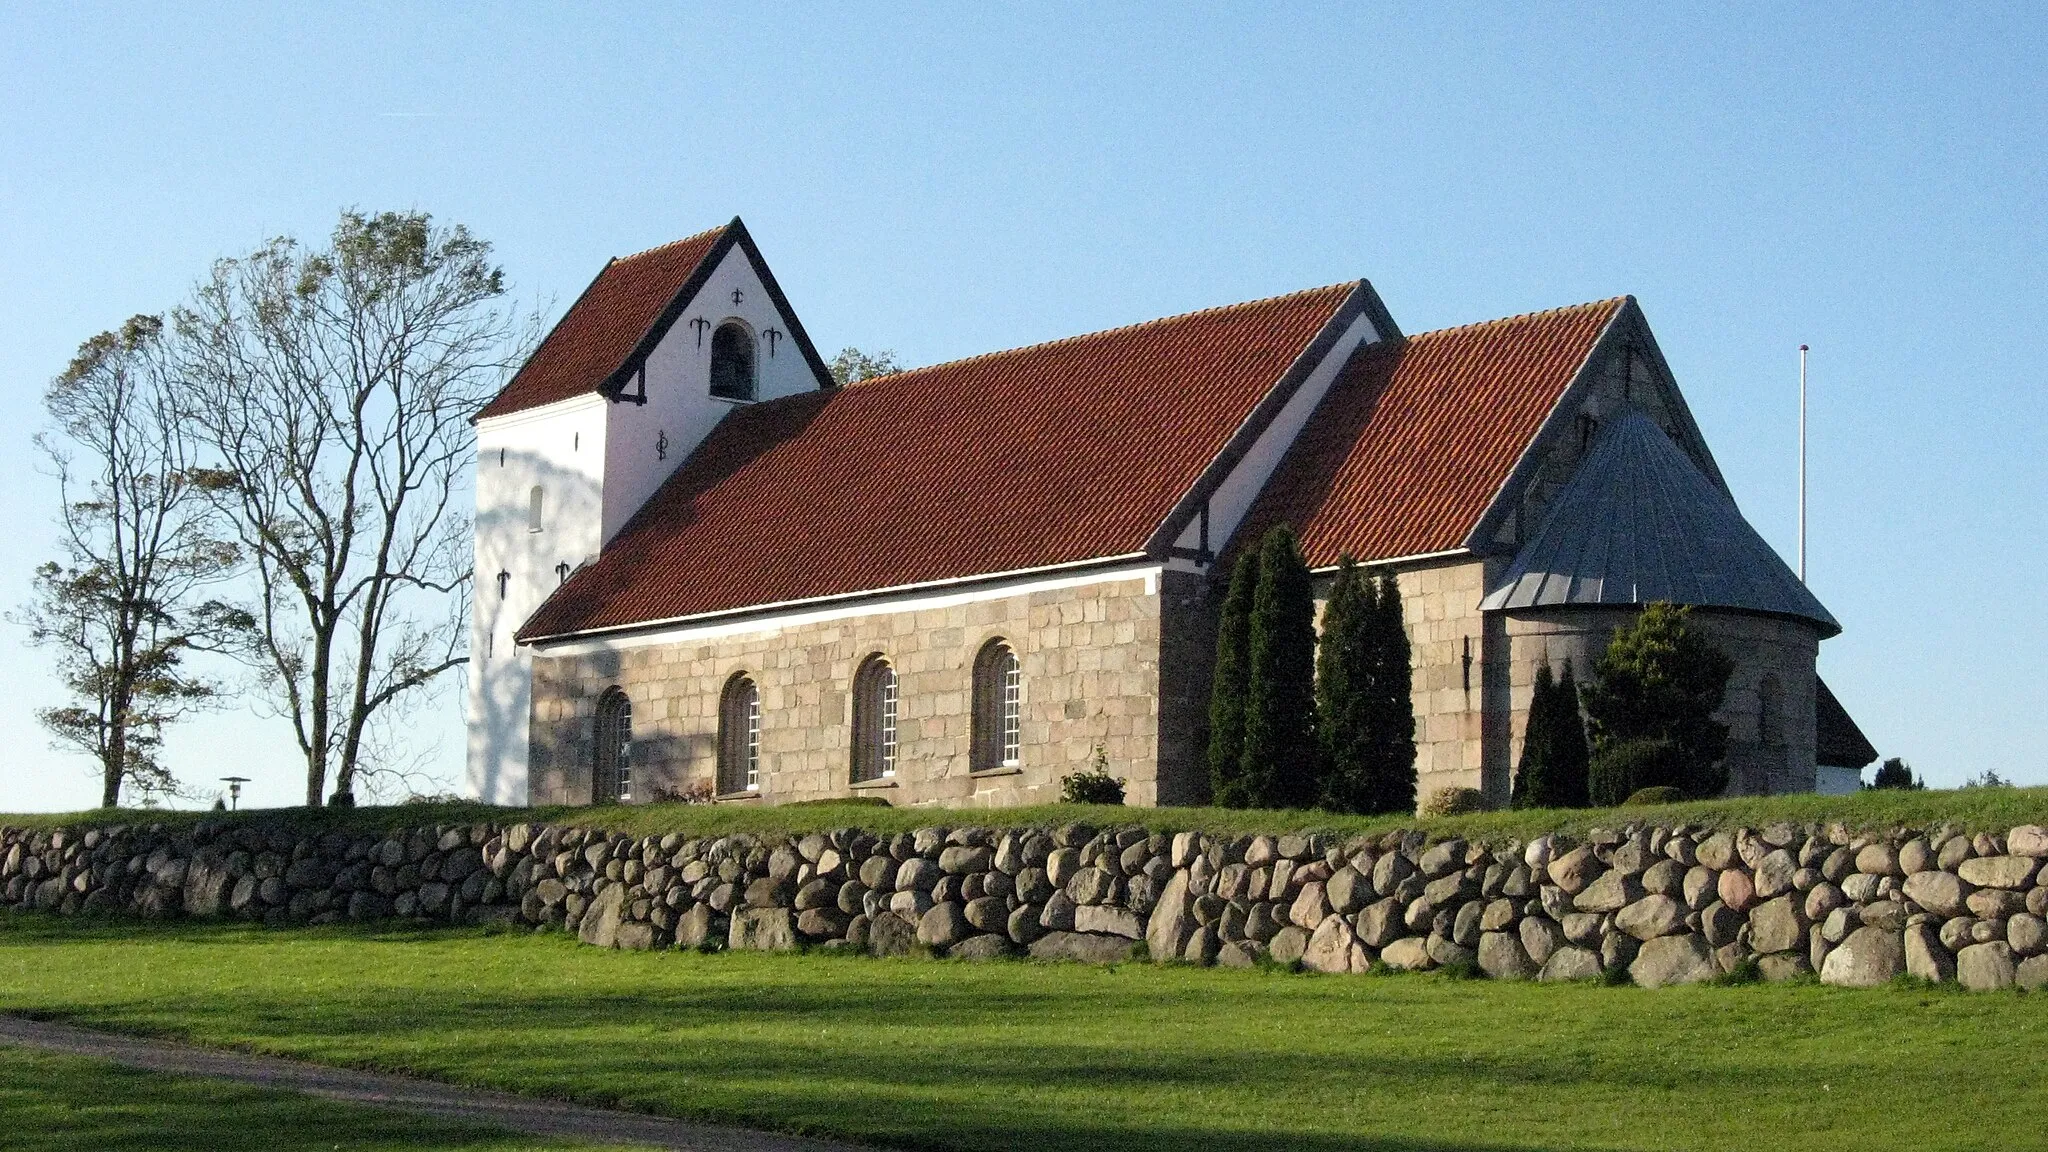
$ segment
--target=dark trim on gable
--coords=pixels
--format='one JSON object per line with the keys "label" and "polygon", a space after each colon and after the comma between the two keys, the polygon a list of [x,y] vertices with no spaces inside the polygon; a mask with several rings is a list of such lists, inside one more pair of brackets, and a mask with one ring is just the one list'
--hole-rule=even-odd
{"label": "dark trim on gable", "polygon": [[1382,316],[1390,328],[1393,323],[1368,280],[1361,279],[1275,384],[1246,417],[1239,428],[1146,541],[1143,551],[1154,558],[1167,559],[1176,542],[1196,516],[1204,514],[1211,498],[1234,471],[1310,375],[1327,358],[1342,335],[1362,313],[1372,322],[1377,339],[1359,347],[1399,338],[1397,330],[1391,334],[1380,329]]}
{"label": "dark trim on gable", "polygon": [[1470,532],[1461,545],[1477,554],[1491,555],[1499,551],[1492,543],[1504,519],[1515,512],[1533,474],[1559,437],[1574,434],[1566,414],[1576,412],[1595,373],[1613,355],[1626,353],[1632,346],[1642,349],[1666,387],[1674,416],[1689,443],[1680,445],[1702,466],[1702,471],[1716,487],[1733,499],[1651,331],[1636,298],[1629,294],[1609,320],[1569,382]]}
{"label": "dark trim on gable", "polygon": [[831,391],[837,387],[829,368],[818,353],[801,322],[742,222],[736,215],[730,227],[737,235],[738,243],[748,256],[754,271],[789,326],[791,337],[801,351],[823,391]]}
{"label": "dark trim on gable", "polygon": [[[469,420],[473,424],[484,418],[483,412],[515,386],[539,351],[575,310],[575,306],[582,301],[616,262],[617,258],[609,258],[603,266],[550,328],[547,334],[534,348],[516,373],[490,400],[485,402]],[[508,416],[527,409],[523,408],[511,412],[499,414]]]}
{"label": "dark trim on gable", "polygon": [[791,337],[803,353],[822,390],[832,390],[832,378],[739,217],[735,216],[700,260],[694,270],[651,323],[622,364],[603,380],[597,391],[608,399],[618,400],[628,380],[638,371],[692,302],[733,246],[740,246],[790,330]]}
{"label": "dark trim on gable", "polygon": [[1571,432],[1564,414],[1574,412],[1595,370],[1613,351],[1625,347],[1630,334],[1625,328],[1633,297],[1625,297],[1622,306],[1611,316],[1530,440],[1526,443],[1515,464],[1461,544],[1466,549],[1485,556],[1495,553],[1489,542],[1498,534],[1501,522],[1518,508],[1520,497],[1556,439]]}
{"label": "dark trim on gable", "polygon": [[1689,447],[1708,478],[1733,500],[1733,496],[1703,435],[1691,413],[1682,391],[1651,330],[1645,314],[1634,297],[1629,295],[1624,309],[1653,368],[1662,378],[1668,390],[1672,408],[1684,434],[1692,443],[1681,447]]}

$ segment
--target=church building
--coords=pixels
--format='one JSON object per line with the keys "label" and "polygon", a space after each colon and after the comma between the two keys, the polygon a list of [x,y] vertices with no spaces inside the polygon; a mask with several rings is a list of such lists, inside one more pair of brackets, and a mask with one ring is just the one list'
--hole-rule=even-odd
{"label": "church building", "polygon": [[1231,556],[1276,523],[1292,524],[1324,590],[1342,554],[1397,571],[1413,650],[1420,796],[1467,786],[1505,804],[1538,666],[1591,668],[1615,628],[1652,600],[1677,601],[1737,664],[1722,706],[1734,794],[1843,787],[1877,754],[1815,673],[1818,645],[1841,627],[1740,514],[1635,299],[1623,297],[1416,335],[1403,334],[1367,280],[1353,281],[837,385],[743,224],[729,225],[608,263],[477,421],[476,588],[468,702],[469,790],[486,801],[514,804],[703,800],[758,804],[876,795],[895,805],[1016,805],[1057,801],[1060,779],[1103,755],[1135,805],[1206,801],[1205,732],[1217,613]]}

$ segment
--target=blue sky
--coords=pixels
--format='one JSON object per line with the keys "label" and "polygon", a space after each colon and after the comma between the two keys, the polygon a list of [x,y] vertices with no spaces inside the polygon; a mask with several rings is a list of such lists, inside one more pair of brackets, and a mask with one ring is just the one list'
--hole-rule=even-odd
{"label": "blue sky", "polygon": [[[605,260],[743,215],[819,346],[894,347],[907,363],[926,363],[1364,275],[1410,333],[1629,292],[1638,297],[1747,515],[1787,557],[1794,550],[1796,345],[1813,345],[1810,583],[1848,630],[1823,646],[1822,672],[1885,755],[1904,755],[1939,785],[1983,771],[2048,784],[2048,624],[2029,589],[2048,566],[2048,363],[2045,18],[2038,7],[1718,6],[1697,16],[1648,7],[1203,8],[643,6],[635,13],[509,5],[216,6],[8,6],[0,18],[0,390],[14,415],[0,459],[0,604],[20,604],[34,563],[51,555],[53,489],[29,450],[42,387],[86,336],[175,301],[212,260],[278,234],[323,235],[341,207],[425,209],[492,239],[518,294],[559,313]],[[48,750],[30,709],[55,699],[45,663],[0,625],[0,810],[85,807],[98,794],[82,758]],[[239,772],[257,803],[289,803],[302,789],[284,721],[236,709],[173,735],[172,764],[196,783]],[[456,694],[421,728],[458,778]]]}

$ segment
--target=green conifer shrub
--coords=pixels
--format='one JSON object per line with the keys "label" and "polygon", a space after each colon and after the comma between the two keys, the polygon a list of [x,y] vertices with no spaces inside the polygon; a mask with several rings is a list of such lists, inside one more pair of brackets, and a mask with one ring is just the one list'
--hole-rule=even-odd
{"label": "green conifer shrub", "polygon": [[[1727,786],[1727,727],[1713,718],[1734,668],[1733,661],[1688,624],[1689,609],[1658,601],[1647,606],[1631,625],[1618,629],[1599,662],[1595,679],[1582,694],[1594,751],[1591,796],[1595,804],[1617,804],[1639,788],[1663,785],[1678,787],[1693,799],[1719,796]],[[1639,778],[1617,794],[1611,792],[1623,769],[1667,775],[1671,778]],[[1667,744],[1668,750],[1656,752],[1637,747],[1621,757],[1618,748],[1642,742]],[[1615,758],[1603,779],[1599,768],[1603,758]]]}
{"label": "green conifer shrub", "polygon": [[1258,555],[1249,549],[1238,557],[1219,615],[1219,630],[1209,716],[1208,759],[1213,803],[1223,807],[1241,808],[1250,806],[1254,799],[1246,790],[1242,770],[1251,606],[1258,573]]}
{"label": "green conifer shrub", "polygon": [[1283,523],[1270,530],[1261,544],[1250,619],[1241,765],[1242,781],[1254,807],[1309,807],[1318,800],[1319,750],[1315,734],[1314,668],[1316,643],[1312,582],[1292,529]]}
{"label": "green conifer shrub", "polygon": [[1925,784],[1915,776],[1909,765],[1903,758],[1893,757],[1885,760],[1880,766],[1870,787],[1874,789],[1924,790]]}
{"label": "green conifer shrub", "polygon": [[1511,804],[1514,808],[1580,808],[1589,804],[1588,773],[1590,754],[1580,710],[1577,685],[1572,665],[1567,659],[1561,677],[1553,675],[1547,663],[1539,667],[1527,721],[1523,750],[1514,783]]}
{"label": "green conifer shrub", "polygon": [[1374,784],[1371,721],[1366,690],[1373,673],[1370,627],[1378,596],[1374,577],[1362,571],[1348,553],[1344,555],[1324,609],[1317,651],[1316,680],[1317,730],[1322,749],[1322,774],[1319,807],[1336,812],[1363,813],[1374,811],[1376,791]]}
{"label": "green conifer shrub", "polygon": [[1368,751],[1372,798],[1368,812],[1382,814],[1415,812],[1417,797],[1415,722],[1412,699],[1412,657],[1404,622],[1402,598],[1394,571],[1383,569],[1370,604],[1368,638],[1370,676],[1360,688],[1369,734]]}

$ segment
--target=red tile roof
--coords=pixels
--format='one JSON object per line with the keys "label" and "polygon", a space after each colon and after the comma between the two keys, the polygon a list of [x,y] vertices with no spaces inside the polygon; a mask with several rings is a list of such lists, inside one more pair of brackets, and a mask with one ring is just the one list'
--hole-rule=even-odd
{"label": "red tile roof", "polygon": [[1237,546],[1283,521],[1295,527],[1311,566],[1332,566],[1346,550],[1362,561],[1449,551],[1463,544],[1603,332],[1627,302],[1626,297],[1433,332],[1362,350],[1331,389],[1238,530]]}
{"label": "red tile roof", "polygon": [[561,318],[529,360],[500,393],[481,410],[479,418],[500,416],[594,392],[619,368],[732,224],[609,262]]}
{"label": "red tile roof", "polygon": [[1137,553],[1300,356],[1362,286],[1354,282],[895,374],[854,387],[765,402],[730,413],[592,564],[570,577],[519,632],[526,639]]}

